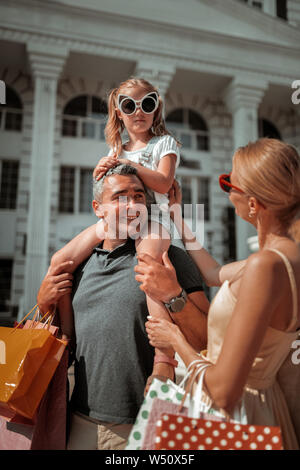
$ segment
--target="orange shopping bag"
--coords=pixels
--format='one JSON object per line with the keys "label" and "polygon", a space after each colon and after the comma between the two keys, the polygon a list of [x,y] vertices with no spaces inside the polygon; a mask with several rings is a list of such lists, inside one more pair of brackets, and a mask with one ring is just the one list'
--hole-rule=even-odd
{"label": "orange shopping bag", "polygon": [[67,343],[55,337],[48,329],[51,317],[50,315],[44,324],[42,329],[40,323],[31,322],[33,327],[28,329],[0,327],[0,343],[5,345],[5,360],[0,365],[0,412],[3,411],[3,415],[10,411],[14,411],[18,414],[32,420],[60,361]]}

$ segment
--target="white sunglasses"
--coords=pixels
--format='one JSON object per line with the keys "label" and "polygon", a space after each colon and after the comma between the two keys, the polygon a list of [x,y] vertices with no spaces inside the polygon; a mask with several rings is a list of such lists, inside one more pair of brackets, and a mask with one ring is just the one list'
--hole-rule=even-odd
{"label": "white sunglasses", "polygon": [[152,92],[145,95],[141,100],[137,101],[132,98],[126,95],[118,95],[118,109],[122,112],[127,115],[133,115],[139,107],[145,114],[151,114],[156,111],[159,105],[159,98],[157,92]]}

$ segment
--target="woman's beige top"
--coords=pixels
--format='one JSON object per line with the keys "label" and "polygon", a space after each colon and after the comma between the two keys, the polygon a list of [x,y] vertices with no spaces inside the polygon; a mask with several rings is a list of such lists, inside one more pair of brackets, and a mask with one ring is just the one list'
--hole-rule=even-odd
{"label": "woman's beige top", "polygon": [[[277,373],[290,352],[293,341],[297,338],[298,334],[295,330],[298,322],[298,306],[296,282],[291,264],[284,254],[276,250],[270,250],[277,253],[282,259],[287,269],[291,285],[293,300],[293,312],[290,324],[286,331],[280,331],[268,326],[263,342],[251,368],[241,401],[246,412],[248,424],[267,425],[280,425],[285,449],[298,449],[298,443],[285,398],[277,382]],[[239,276],[236,276],[230,281],[225,281],[212,302],[208,317],[208,343],[206,357],[211,363],[216,363],[221,350],[227,327],[236,304],[236,300],[229,286]]]}

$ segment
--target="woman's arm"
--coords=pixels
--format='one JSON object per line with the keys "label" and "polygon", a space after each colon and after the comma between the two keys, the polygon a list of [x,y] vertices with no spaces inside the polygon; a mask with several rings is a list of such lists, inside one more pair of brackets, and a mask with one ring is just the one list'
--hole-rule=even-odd
{"label": "woman's arm", "polygon": [[205,282],[209,286],[219,286],[226,280],[230,279],[246,264],[246,260],[234,262],[223,266],[218,263],[198,241],[182,217],[181,200],[181,191],[178,182],[175,180],[169,193],[170,203],[170,213],[185,246],[190,256],[198,267]]}
{"label": "woman's arm", "polygon": [[[205,384],[210,396],[216,405],[229,411],[234,407],[243,392],[251,367],[260,347],[275,310],[279,303],[281,297],[284,267],[268,252],[251,255],[247,262],[240,285],[236,305],[226,331],[221,351],[216,364],[208,368],[205,375]],[[165,345],[170,344],[187,365],[197,357],[196,352],[186,341],[175,327],[171,325],[169,344],[168,340],[168,325],[150,322],[146,324],[150,340],[152,345],[161,344]]]}
{"label": "woman's arm", "polygon": [[176,154],[168,154],[163,157],[160,161],[157,170],[152,170],[141,165],[126,159],[119,159],[120,163],[125,163],[136,168],[138,172],[138,175],[145,185],[154,191],[164,194],[168,192],[173,182],[175,174],[176,164]]}

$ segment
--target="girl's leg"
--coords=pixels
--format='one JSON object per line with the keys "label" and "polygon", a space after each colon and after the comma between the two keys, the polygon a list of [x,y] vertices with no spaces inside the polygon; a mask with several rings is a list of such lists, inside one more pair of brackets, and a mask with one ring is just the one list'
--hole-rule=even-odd
{"label": "girl's leg", "polygon": [[[161,225],[152,221],[152,225],[148,227],[148,232],[141,238],[136,241],[136,249],[138,254],[142,253],[146,253],[150,255],[159,262],[162,263],[162,256],[163,252],[168,250],[170,245],[170,236],[166,229]],[[162,318],[171,322],[172,321],[164,305],[160,302],[146,295],[147,304],[149,313],[152,317]],[[163,376],[173,380],[174,376],[174,366],[167,363],[162,362],[160,363],[154,364],[153,375]],[[163,354],[173,358],[174,354],[173,349],[159,349],[155,348],[155,355]],[[147,384],[149,386],[151,382]]]}

